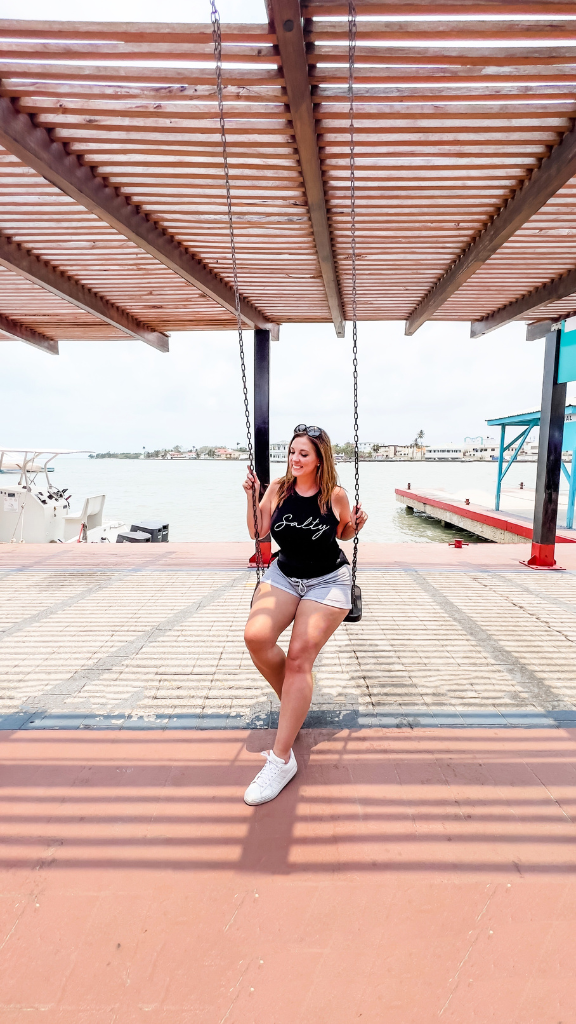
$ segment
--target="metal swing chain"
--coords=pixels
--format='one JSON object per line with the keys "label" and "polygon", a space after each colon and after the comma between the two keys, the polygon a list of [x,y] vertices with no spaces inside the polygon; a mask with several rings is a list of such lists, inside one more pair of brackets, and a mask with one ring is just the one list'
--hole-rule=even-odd
{"label": "metal swing chain", "polygon": [[[360,498],[359,463],[358,377],[357,318],[356,232],[355,185],[354,89],[354,70],[357,28],[355,0],[349,0],[348,11],[349,58],[348,65],[348,79],[350,131],[350,182],[352,293],[352,335],[353,381],[354,431],[354,465],[355,479],[354,502],[357,510]],[[358,552],[358,527],[356,523],[353,545],[352,574],[352,587],[356,586],[356,579]]]}
{"label": "metal swing chain", "polygon": [[[219,116],[229,229],[235,302],[239,347],[248,452],[248,468],[254,473],[254,457],[247,382],[238,278],[229,171],[228,160],[223,98],[222,71],[222,47],[220,17],[215,1],[211,0],[211,18],[214,49],[217,92]],[[252,486],[252,503],[254,522],[254,534],[256,559],[257,587],[261,580],[263,566],[258,523],[258,518],[256,488]]]}

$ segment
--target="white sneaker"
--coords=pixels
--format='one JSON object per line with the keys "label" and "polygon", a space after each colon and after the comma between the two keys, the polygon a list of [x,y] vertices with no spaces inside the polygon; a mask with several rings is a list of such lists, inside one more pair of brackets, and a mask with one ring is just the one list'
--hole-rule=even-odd
{"label": "white sneaker", "polygon": [[251,806],[259,805],[274,799],[294,776],[297,771],[297,763],[292,749],[288,763],[286,763],[272,752],[262,752],[262,756],[266,758],[266,764],[256,776],[245,792],[244,797],[245,803]]}

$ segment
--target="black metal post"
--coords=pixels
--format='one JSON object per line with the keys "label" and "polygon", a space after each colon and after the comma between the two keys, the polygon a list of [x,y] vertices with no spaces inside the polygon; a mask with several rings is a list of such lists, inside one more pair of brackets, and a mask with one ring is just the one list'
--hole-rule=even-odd
{"label": "black metal post", "polygon": [[546,335],[537,473],[531,558],[527,564],[537,567],[548,568],[555,566],[555,547],[563,438],[566,398],[566,383],[558,383],[557,378],[561,331],[555,330]]}
{"label": "black metal post", "polygon": [[[269,422],[270,392],[270,329],[255,329],[254,334],[254,450],[255,470],[261,484],[261,497],[270,483],[270,441]],[[262,554],[265,561],[269,561],[270,541],[270,534],[260,539],[262,544],[268,546],[263,548]]]}
{"label": "black metal post", "polygon": [[270,370],[270,331],[266,329],[256,329],[254,333],[254,394],[255,470],[263,489],[266,489],[270,481],[269,416]]}

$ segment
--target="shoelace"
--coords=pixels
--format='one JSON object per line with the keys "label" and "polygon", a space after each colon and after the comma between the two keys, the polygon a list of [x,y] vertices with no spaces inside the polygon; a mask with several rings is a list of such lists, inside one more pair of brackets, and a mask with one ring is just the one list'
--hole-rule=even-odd
{"label": "shoelace", "polygon": [[271,752],[262,751],[261,756],[265,757],[267,762],[257,775],[253,782],[263,781],[266,776],[277,774],[281,767],[286,767],[286,764],[279,765],[272,761],[271,756]]}

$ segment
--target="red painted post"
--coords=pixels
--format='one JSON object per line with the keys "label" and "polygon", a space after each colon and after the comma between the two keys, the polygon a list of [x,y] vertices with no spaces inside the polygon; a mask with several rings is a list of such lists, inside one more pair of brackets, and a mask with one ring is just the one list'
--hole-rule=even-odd
{"label": "red painted post", "polygon": [[531,558],[525,564],[536,569],[550,569],[556,566],[555,549],[559,492],[566,397],[566,383],[557,383],[558,361],[560,349],[561,330],[555,330],[546,336],[537,474]]}

